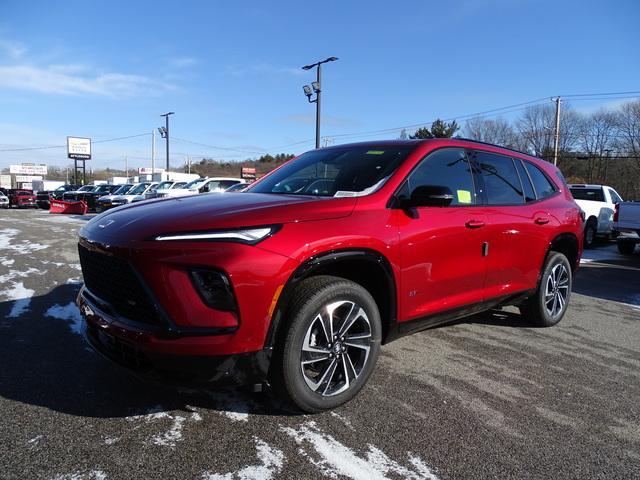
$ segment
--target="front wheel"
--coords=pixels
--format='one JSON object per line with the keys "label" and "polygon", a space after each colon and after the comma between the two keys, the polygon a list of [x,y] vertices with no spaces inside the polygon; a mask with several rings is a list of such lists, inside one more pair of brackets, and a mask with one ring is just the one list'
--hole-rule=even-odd
{"label": "front wheel", "polygon": [[559,322],[565,314],[568,306],[572,287],[572,272],[570,264],[566,256],[558,252],[550,252],[545,263],[535,295],[523,303],[520,307],[521,313],[527,322],[534,325],[545,327],[553,326]]}
{"label": "front wheel", "polygon": [[313,413],[334,408],[351,400],[364,386],[374,369],[379,352],[381,337],[381,319],[376,303],[367,290],[358,284],[338,277],[318,276],[305,280],[296,288],[288,314],[291,319],[282,348],[280,380],[285,394],[297,407],[306,412]]}

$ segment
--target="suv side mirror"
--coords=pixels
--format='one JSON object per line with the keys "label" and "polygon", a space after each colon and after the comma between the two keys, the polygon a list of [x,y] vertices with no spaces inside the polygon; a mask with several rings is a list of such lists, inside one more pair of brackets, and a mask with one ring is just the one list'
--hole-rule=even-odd
{"label": "suv side mirror", "polygon": [[410,197],[403,200],[402,205],[403,208],[410,208],[430,206],[433,207],[445,207],[451,204],[453,200],[453,193],[449,187],[437,185],[418,186],[413,190]]}

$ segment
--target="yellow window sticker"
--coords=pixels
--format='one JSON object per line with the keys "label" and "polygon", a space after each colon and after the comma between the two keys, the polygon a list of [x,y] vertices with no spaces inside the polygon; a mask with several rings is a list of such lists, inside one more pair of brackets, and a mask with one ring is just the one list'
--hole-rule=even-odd
{"label": "yellow window sticker", "polygon": [[366,154],[373,155],[381,155],[385,153],[384,151],[376,150],[370,150],[366,152]]}
{"label": "yellow window sticker", "polygon": [[466,190],[457,190],[458,203],[463,204],[471,204],[471,192]]}

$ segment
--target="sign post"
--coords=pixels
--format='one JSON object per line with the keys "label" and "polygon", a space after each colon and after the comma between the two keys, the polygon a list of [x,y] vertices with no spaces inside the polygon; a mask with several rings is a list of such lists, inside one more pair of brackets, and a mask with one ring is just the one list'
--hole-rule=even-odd
{"label": "sign post", "polygon": [[67,150],[68,158],[74,159],[74,183],[77,183],[77,160],[79,159],[83,161],[83,179],[82,183],[86,184],[86,166],[85,161],[91,159],[91,138],[75,137],[71,137],[67,136]]}

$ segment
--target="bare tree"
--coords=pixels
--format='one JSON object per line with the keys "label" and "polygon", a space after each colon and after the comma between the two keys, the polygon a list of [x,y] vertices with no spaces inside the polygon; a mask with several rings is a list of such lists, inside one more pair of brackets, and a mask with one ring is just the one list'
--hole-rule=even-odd
{"label": "bare tree", "polygon": [[516,148],[518,145],[516,133],[508,121],[501,118],[495,119],[485,119],[480,117],[476,117],[467,121],[463,130],[463,135],[468,138],[512,148]]}
{"label": "bare tree", "polygon": [[638,166],[640,169],[640,100],[626,103],[622,105],[616,115],[616,120],[618,131],[618,145],[621,151],[625,152],[627,155],[635,157]]}
{"label": "bare tree", "polygon": [[[525,109],[523,113],[516,123],[517,128],[524,148],[536,156],[549,157],[553,150],[555,130],[555,108],[551,105],[534,105]],[[564,152],[572,150],[578,137],[580,121],[579,115],[567,105],[561,111],[560,126],[559,151]]]}
{"label": "bare tree", "polygon": [[613,152],[616,141],[617,118],[616,114],[603,109],[586,116],[582,117],[579,123],[577,147],[587,156],[587,167],[586,176],[588,181],[593,182],[595,178],[600,181],[606,182],[609,159],[611,152]]}

